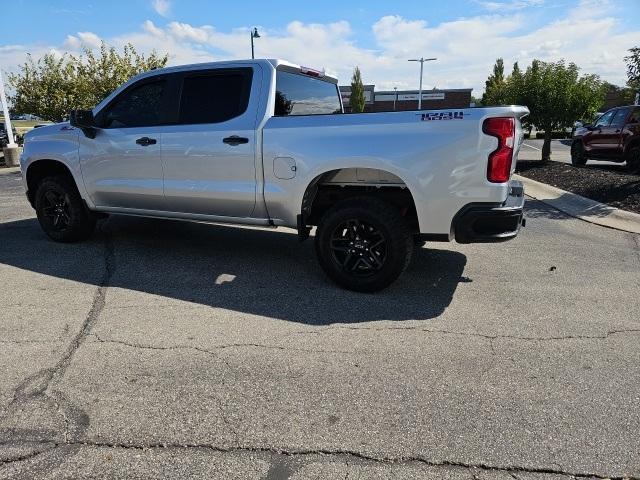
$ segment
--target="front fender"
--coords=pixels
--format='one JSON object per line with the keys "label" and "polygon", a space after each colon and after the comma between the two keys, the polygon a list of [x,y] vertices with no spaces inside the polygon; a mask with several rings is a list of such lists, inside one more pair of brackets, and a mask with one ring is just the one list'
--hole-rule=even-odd
{"label": "front fender", "polygon": [[80,131],[66,124],[58,124],[40,128],[27,133],[22,154],[20,160],[24,189],[28,191],[27,181],[29,173],[29,168],[37,162],[44,160],[52,160],[63,164],[70,172],[82,197],[90,208],[93,206],[85,188],[80,165],[78,152]]}

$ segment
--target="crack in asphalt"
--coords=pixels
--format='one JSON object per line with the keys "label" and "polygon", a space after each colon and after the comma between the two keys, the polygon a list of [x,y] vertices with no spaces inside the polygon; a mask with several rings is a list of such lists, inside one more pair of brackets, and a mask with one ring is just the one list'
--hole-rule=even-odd
{"label": "crack in asphalt", "polygon": [[[50,385],[64,375],[74,355],[87,337],[91,329],[97,321],[105,305],[106,293],[110,281],[115,271],[115,254],[113,244],[102,223],[101,228],[104,234],[104,245],[103,249],[104,265],[104,272],[93,297],[90,308],[78,332],[69,343],[62,356],[53,366],[42,369],[23,380],[14,391],[13,397],[0,420],[2,421],[14,414],[23,410],[33,400],[40,399],[54,405],[57,413],[61,415],[65,426],[61,433],[66,441],[70,440],[70,429],[73,428],[76,434],[81,433],[88,424],[88,416],[80,409],[69,402],[61,392],[49,391]],[[13,429],[5,429],[4,433],[15,433]]]}
{"label": "crack in asphalt", "polygon": [[269,345],[253,343],[235,343],[211,346],[208,350],[201,347],[190,345],[157,346],[148,344],[138,344],[119,340],[109,339],[105,339],[94,333],[89,334],[94,337],[101,343],[110,343],[119,344],[133,348],[156,350],[174,350],[189,349],[194,350],[211,355],[224,361],[214,350],[221,350],[235,348],[256,348],[273,349],[287,351],[297,351],[305,353],[332,353],[349,354],[354,352],[350,351],[306,349],[286,347],[277,345]]}
{"label": "crack in asphalt", "polygon": [[24,344],[51,344],[62,343],[61,341],[57,340],[10,340],[2,339],[4,340],[0,340],[0,344],[15,344],[19,345]]}
{"label": "crack in asphalt", "polygon": [[79,331],[70,343],[59,361],[52,367],[43,369],[23,381],[15,390],[13,399],[9,406],[27,398],[32,398],[44,393],[49,387],[50,383],[64,374],[74,355],[97,320],[105,304],[106,291],[110,280],[115,270],[114,247],[105,231],[104,258],[105,270],[102,278],[94,295],[90,309]]}
{"label": "crack in asphalt", "polygon": [[[292,332],[298,334],[302,333],[317,334],[333,329],[364,330],[382,331],[389,330],[401,330],[418,331],[435,334],[452,335],[483,338],[489,341],[489,347],[492,356],[498,355],[493,341],[500,339],[507,339],[532,342],[543,341],[588,340],[605,340],[614,335],[625,333],[640,333],[640,329],[627,329],[611,330],[603,335],[571,335],[552,337],[530,337],[510,335],[493,335],[468,332],[460,332],[429,329],[408,326],[404,327],[365,327],[333,326],[318,331],[300,332]],[[225,362],[230,369],[231,367],[224,359],[217,354],[215,350],[221,350],[235,348],[256,348],[273,349],[285,351],[296,351],[306,353],[352,354],[358,351],[334,350],[309,349],[252,343],[235,343],[218,345],[207,348],[191,345],[179,345],[161,346],[128,342],[123,340],[106,339],[93,332],[88,334],[101,343],[110,343],[123,345],[131,348],[155,350],[193,350],[213,356]]]}
{"label": "crack in asphalt", "polygon": [[[535,337],[512,335],[502,335],[498,334],[494,335],[471,332],[461,332],[423,328],[415,326],[391,327],[358,327],[339,325],[333,325],[324,328],[317,332],[307,332],[310,333],[322,333],[331,330],[337,330],[341,329],[348,330],[390,331],[395,330],[420,331],[435,334],[445,334],[472,337],[477,337],[490,340],[503,339],[507,339],[536,342],[541,341],[587,340],[605,340],[614,335],[625,333],[640,333],[640,328],[608,330],[604,335],[572,335],[541,337]],[[297,333],[305,333],[301,331]]]}
{"label": "crack in asphalt", "polygon": [[[0,459],[0,466],[15,463],[27,461],[39,456],[43,454],[54,450],[62,446],[58,444],[53,444],[48,442],[41,445],[46,445],[49,447],[43,449],[17,456],[10,459]],[[4,443],[0,443],[0,446],[5,445]]]}
{"label": "crack in asphalt", "polygon": [[[27,460],[45,452],[58,448],[71,446],[119,449],[144,451],[153,449],[172,450],[199,450],[219,453],[238,454],[248,453],[253,455],[261,453],[292,458],[302,458],[316,456],[328,456],[342,460],[347,463],[352,460],[402,466],[407,465],[418,464],[433,467],[458,467],[473,470],[504,472],[517,480],[517,473],[544,474],[562,475],[577,478],[593,478],[605,480],[640,480],[640,477],[627,475],[604,475],[595,473],[567,471],[555,468],[535,467],[529,467],[514,465],[492,465],[484,463],[473,463],[451,460],[432,460],[422,457],[399,457],[377,456],[344,449],[292,449],[272,447],[223,447],[207,444],[174,444],[170,442],[147,444],[84,441],[86,442],[42,442],[43,445],[53,445],[51,448],[19,458],[7,460],[0,460],[0,465],[5,465]],[[33,445],[39,442],[29,442]]]}
{"label": "crack in asphalt", "polygon": [[640,264],[640,235],[638,234],[630,233],[631,239],[632,247],[636,255],[636,258]]}

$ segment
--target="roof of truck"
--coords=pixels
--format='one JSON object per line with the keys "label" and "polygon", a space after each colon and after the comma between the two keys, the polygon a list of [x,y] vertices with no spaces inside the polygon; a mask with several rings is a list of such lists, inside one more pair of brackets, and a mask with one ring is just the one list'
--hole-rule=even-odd
{"label": "roof of truck", "polygon": [[166,72],[186,70],[202,69],[227,65],[247,64],[251,64],[268,62],[275,68],[279,68],[300,73],[305,73],[329,82],[337,84],[337,78],[326,74],[324,69],[320,69],[309,67],[299,65],[282,59],[240,59],[233,60],[177,65],[153,70],[150,72],[145,72],[139,75],[143,76],[152,72],[156,74],[160,72]]}

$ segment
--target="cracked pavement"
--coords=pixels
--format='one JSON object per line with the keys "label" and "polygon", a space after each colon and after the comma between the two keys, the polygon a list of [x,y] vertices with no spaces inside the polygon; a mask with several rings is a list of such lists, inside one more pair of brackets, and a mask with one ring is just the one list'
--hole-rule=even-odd
{"label": "cracked pavement", "polygon": [[324,278],[314,259],[312,242],[299,244],[291,231],[232,227],[118,217],[103,221],[91,241],[68,246],[47,241],[24,197],[18,174],[0,174],[0,277],[5,285],[0,307],[0,478],[216,478],[297,479],[318,478],[499,479],[640,478],[640,238],[572,219],[537,202],[527,202],[528,226],[515,241],[493,245],[430,244],[418,251],[407,273],[388,290],[372,296],[339,290]]}

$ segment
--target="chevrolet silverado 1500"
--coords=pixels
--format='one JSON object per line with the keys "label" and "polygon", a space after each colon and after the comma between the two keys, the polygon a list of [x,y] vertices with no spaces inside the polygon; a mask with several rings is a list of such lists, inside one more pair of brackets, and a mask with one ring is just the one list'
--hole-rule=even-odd
{"label": "chevrolet silverado 1500", "polygon": [[409,263],[415,245],[425,241],[492,242],[515,238],[523,222],[523,185],[511,179],[522,138],[521,118],[529,112],[525,107],[508,107],[344,114],[336,79],[311,69],[276,59],[222,62],[157,69],[134,77],[91,110],[72,111],[69,122],[40,128],[26,134],[21,166],[27,196],[45,233],[55,241],[70,242],[90,237],[98,217],[119,214],[221,223],[293,227],[302,241],[315,226],[315,246],[319,263],[329,277],[344,288],[368,292],[380,290],[395,281]]}

